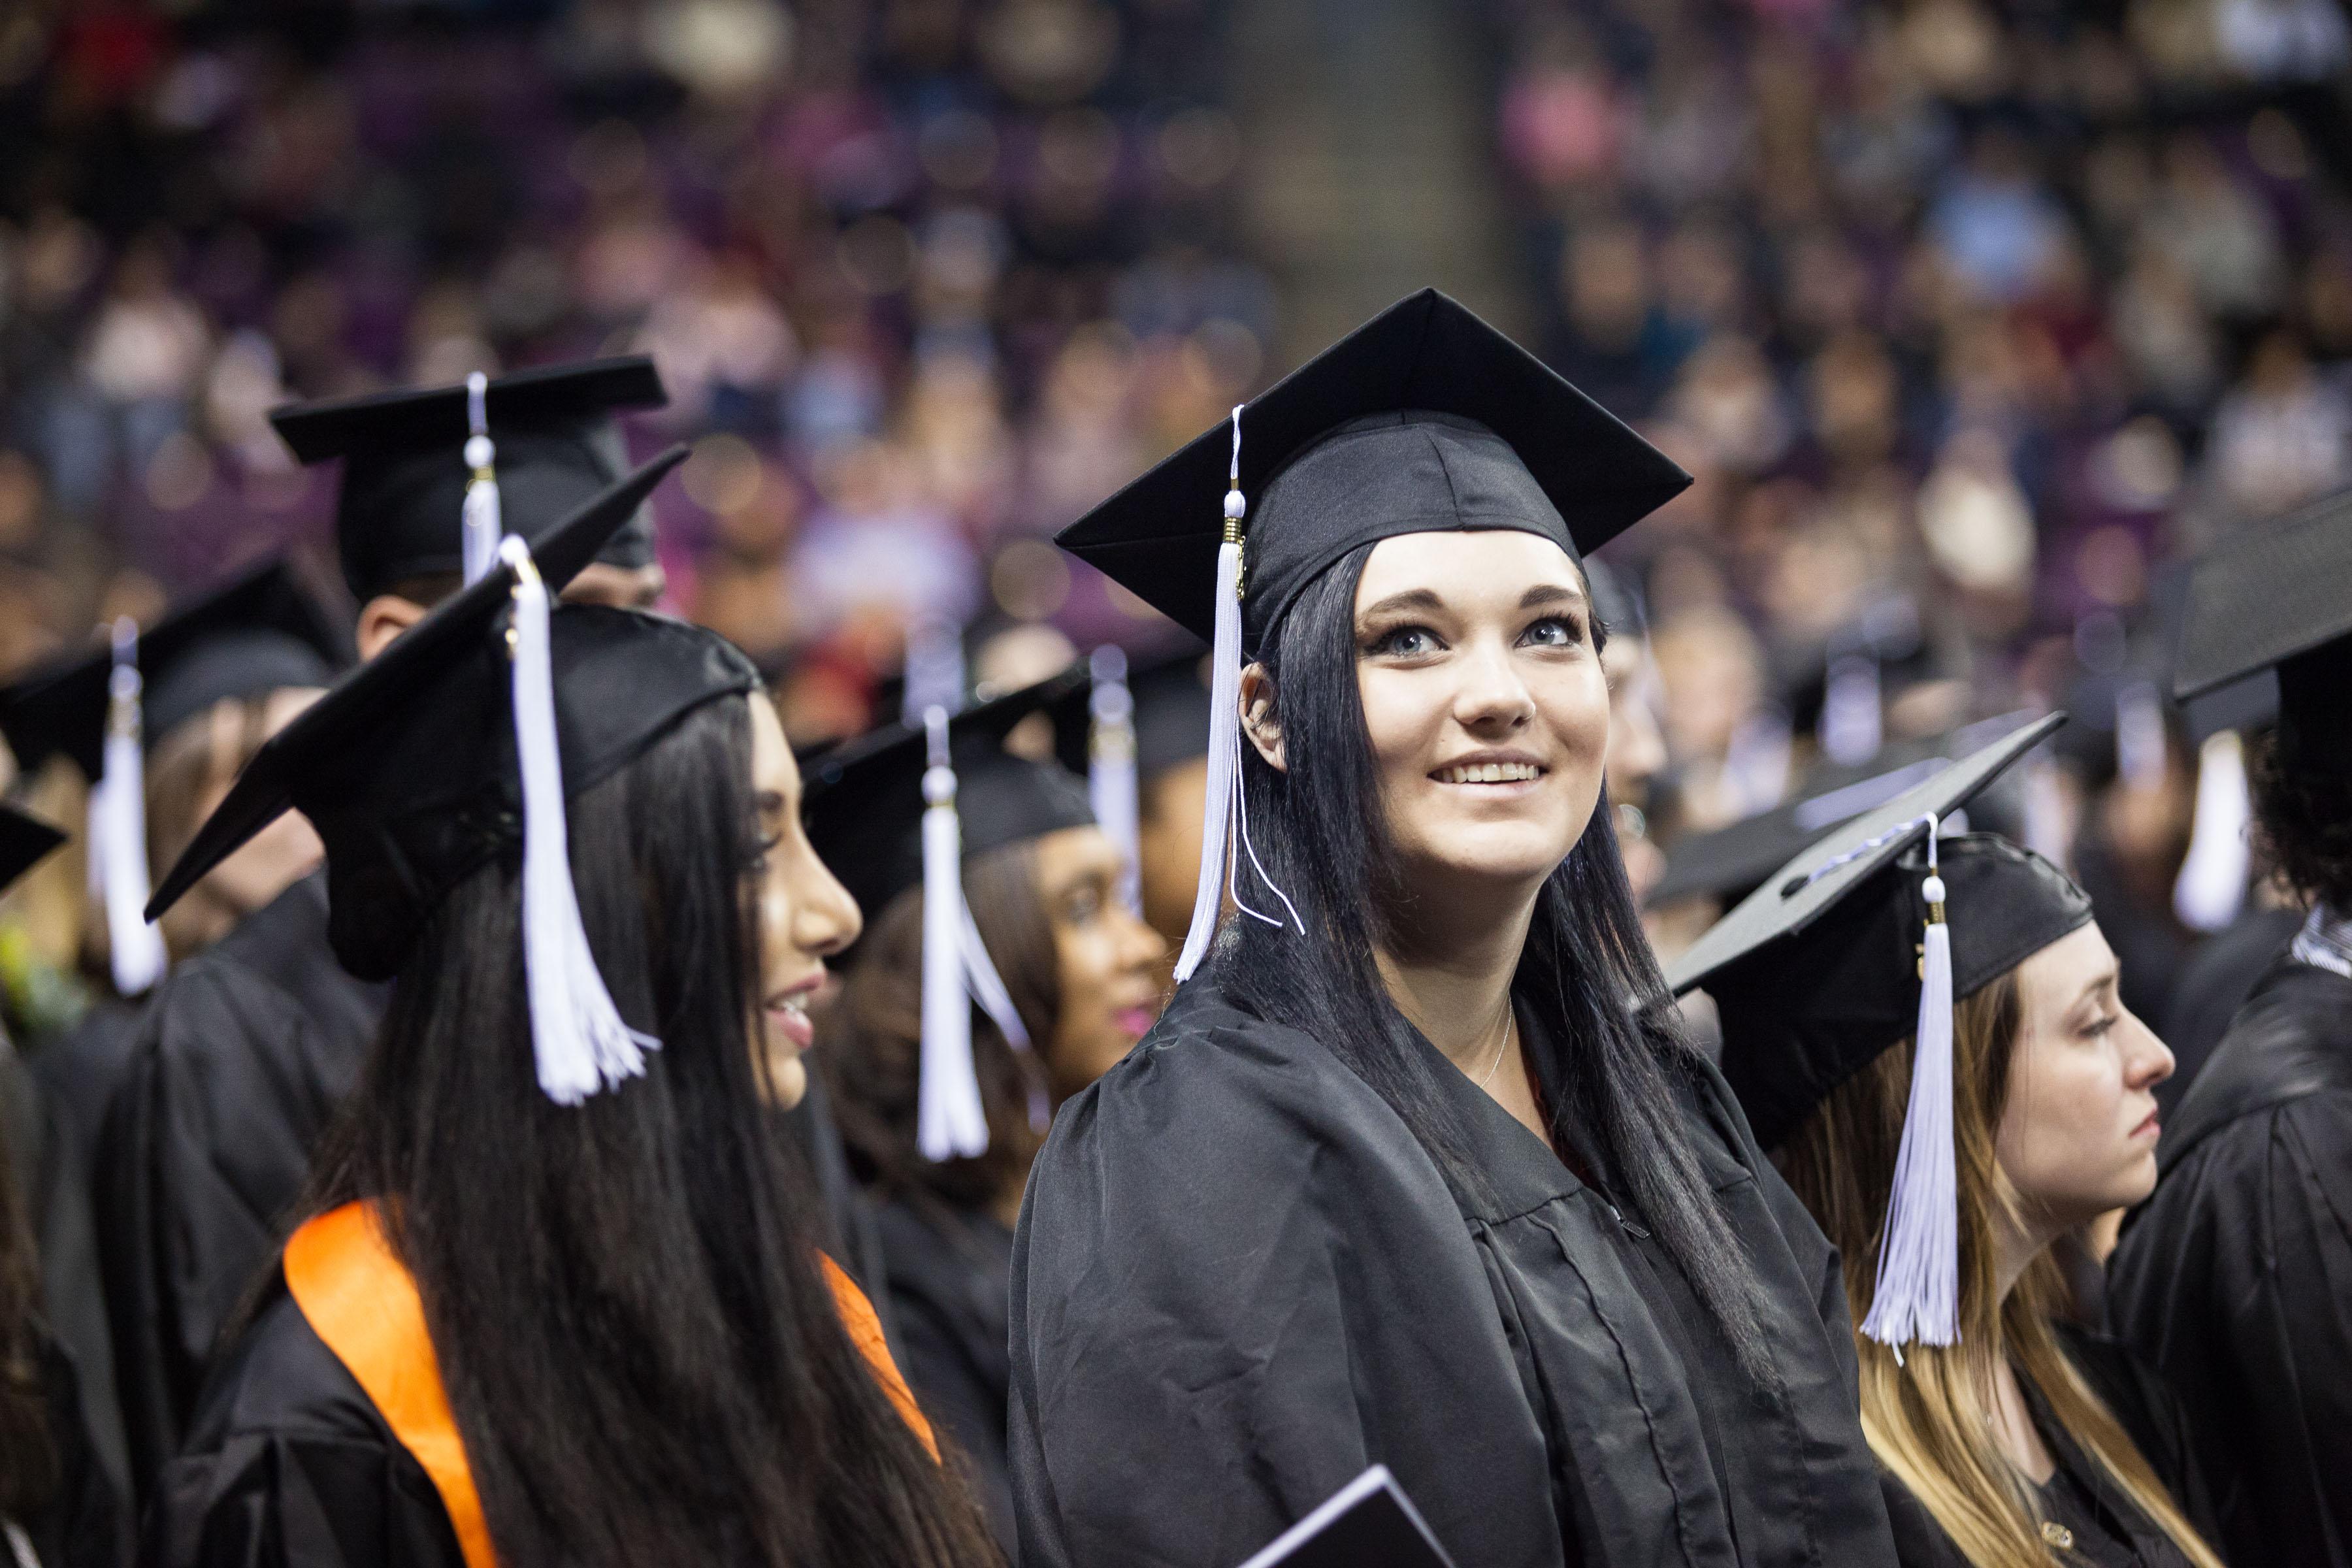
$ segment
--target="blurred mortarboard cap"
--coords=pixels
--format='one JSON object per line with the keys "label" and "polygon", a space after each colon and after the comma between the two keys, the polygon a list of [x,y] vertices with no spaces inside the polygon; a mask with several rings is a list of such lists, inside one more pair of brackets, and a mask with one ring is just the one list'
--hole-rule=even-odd
{"label": "blurred mortarboard cap", "polygon": [[67,835],[35,816],[5,803],[0,803],[0,891],[4,891],[34,865],[65,842]]}
{"label": "blurred mortarboard cap", "polygon": [[[923,882],[922,821],[927,804],[922,786],[929,762],[925,728],[920,722],[893,721],[804,760],[803,819],[814,847],[871,921],[897,897]],[[950,756],[957,777],[955,802],[961,823],[961,850],[967,858],[1064,828],[1095,822],[1084,781],[1056,763],[1033,761],[1004,751],[1005,737],[1025,719],[1077,697],[1083,702],[1089,682],[1082,663],[1047,679],[962,710],[949,721]]]}
{"label": "blurred mortarboard cap", "polygon": [[[472,428],[469,387],[459,384],[288,406],[273,411],[270,420],[301,463],[344,458],[337,513],[338,545],[347,583],[362,603],[411,578],[459,572],[464,563],[462,518],[474,470],[465,456]],[[613,416],[617,411],[661,406],[667,399],[650,358],[625,356],[518,372],[486,381],[483,401],[505,531],[530,536],[578,510],[627,471],[626,452]],[[596,559],[628,569],[655,560],[651,514],[641,511],[625,518],[602,547]]]}
{"label": "blurred mortarboard cap", "polygon": [[1647,636],[1647,616],[1637,587],[1621,570],[1599,559],[1586,559],[1582,563],[1593,595],[1593,611],[1609,635],[1640,637]]}
{"label": "blurred mortarboard cap", "polygon": [[1246,1562],[1240,1568],[1452,1568],[1453,1561],[1385,1465],[1375,1465]]}
{"label": "blurred mortarboard cap", "polygon": [[[1131,696],[1137,775],[1144,782],[1171,767],[1206,755],[1211,690],[1205,667],[1206,651],[1195,644],[1181,651],[1161,655],[1131,668],[1124,679]],[[1055,714],[1056,754],[1066,768],[1081,773],[1088,766],[1093,714],[1090,689],[1078,687],[1058,703]]]}
{"label": "blurred mortarboard cap", "polygon": [[2268,693],[2259,681],[2242,689],[2239,683],[2267,670],[2275,674],[2277,744],[2281,763],[2297,770],[2352,775],[2352,492],[2344,490],[2273,523],[2252,529],[2207,552],[2191,565],[2172,675],[2172,691],[2186,703],[2225,697],[2257,721]]}
{"label": "blurred mortarboard cap", "polygon": [[[229,584],[172,608],[136,638],[135,658],[141,678],[142,732],[150,747],[179,724],[225,700],[256,696],[284,688],[327,687],[346,659],[342,640],[315,601],[281,562],[273,562],[242,574]],[[28,771],[61,751],[92,781],[102,775],[114,653],[102,647],[51,665],[0,693],[0,726],[21,766]]]}
{"label": "blurred mortarboard cap", "polygon": [[[331,942],[343,965],[361,979],[382,980],[395,973],[433,909],[467,874],[521,842],[524,816],[508,638],[499,633],[518,585],[515,569],[498,569],[438,606],[264,744],[164,880],[148,909],[151,920],[285,810],[300,810],[319,830],[327,852]],[[575,795],[611,775],[702,701],[757,688],[757,671],[722,638],[681,622],[625,611],[583,606],[561,608],[549,619],[556,740],[563,794]],[[547,595],[557,595],[686,454],[675,447],[604,490],[540,538],[531,556]]]}
{"label": "blurred mortarboard cap", "polygon": [[[1445,295],[1426,289],[1393,305],[1301,366],[1239,410],[1238,491],[1246,498],[1244,647],[1255,647],[1307,584],[1357,546],[1393,535],[1431,531],[1508,529],[1540,533],[1580,559],[1681,491],[1690,478],[1646,441],[1519,346]],[[1204,639],[1214,639],[1219,552],[1235,432],[1221,422],[1056,535],[1058,542]]]}

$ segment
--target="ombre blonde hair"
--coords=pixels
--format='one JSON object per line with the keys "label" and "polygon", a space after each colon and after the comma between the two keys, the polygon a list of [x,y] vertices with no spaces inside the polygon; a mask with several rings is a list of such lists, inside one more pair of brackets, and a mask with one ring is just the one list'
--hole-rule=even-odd
{"label": "ombre blonde hair", "polygon": [[[2023,1010],[2013,969],[1956,1006],[1954,1129],[1958,1195],[1959,1342],[1951,1347],[1909,1345],[1898,1363],[1893,1349],[1857,1332],[1862,1426],[1875,1457],[1909,1489],[1975,1568],[2063,1568],[2063,1560],[2043,1539],[2031,1486],[1996,1443],[1991,1424],[1996,1369],[2004,1356],[2031,1382],[2077,1446],[2200,1568],[2222,1568],[2125,1430],[2064,1353],[2052,1325],[2063,1291],[2057,1266],[2045,1248],[2004,1300],[1999,1299],[1994,1243],[1998,1225],[2016,1216],[2021,1200],[1998,1165],[1994,1148]],[[1907,1039],[1880,1055],[1827,1097],[1790,1138],[1778,1157],[1788,1181],[1841,1252],[1853,1321],[1861,1324],[1872,1306],[1881,1237],[1908,1100],[1913,1044]]]}

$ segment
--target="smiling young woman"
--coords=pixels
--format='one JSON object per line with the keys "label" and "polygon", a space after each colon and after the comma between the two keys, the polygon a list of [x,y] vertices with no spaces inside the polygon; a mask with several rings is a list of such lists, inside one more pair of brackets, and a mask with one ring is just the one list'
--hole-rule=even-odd
{"label": "smiling young woman", "polygon": [[[1063,542],[1249,664],[1217,715],[1243,737],[1213,744],[1202,914],[1213,920],[1227,843],[1219,766],[1238,774],[1233,915],[1138,1049],[1066,1107],[1034,1173],[1014,1255],[1013,1468],[1024,1564],[1239,1562],[1376,1461],[1386,1465],[1462,1563],[1887,1562],[1892,1541],[1854,1408],[1851,1339],[1832,1252],[1751,1142],[1723,1083],[1681,1037],[1637,921],[1604,805],[1610,697],[1581,552],[1629,524],[1684,482],[1657,453],[1456,304],[1424,293],[1362,328],[1065,535]],[[1229,541],[1246,510],[1246,574],[1166,521],[1202,503],[1230,465]]]}

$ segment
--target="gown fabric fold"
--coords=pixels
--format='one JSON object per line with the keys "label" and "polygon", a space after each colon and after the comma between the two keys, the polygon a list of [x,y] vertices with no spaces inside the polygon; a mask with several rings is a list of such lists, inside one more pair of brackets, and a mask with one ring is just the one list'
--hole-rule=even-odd
{"label": "gown fabric fold", "polygon": [[2205,1468],[2221,1497],[2221,1552],[2227,1562],[2352,1568],[2352,981],[2287,956],[2264,974],[2163,1135],[2157,1192],[2128,1221],[2109,1273],[2109,1326],[2168,1379],[2183,1404]]}
{"label": "gown fabric fold", "polygon": [[1010,1468],[1024,1568],[1102,1564],[1231,1568],[1377,1461],[1387,1465],[1457,1563],[1485,1565],[1877,1564],[1895,1561],[1885,1501],[1855,1416],[1856,1361],[1835,1252],[1755,1146],[1719,1075],[1694,1058],[1682,1103],[1696,1153],[1764,1289],[1763,1343],[1780,1386],[1769,1394],[1751,1384],[1637,1211],[1586,1182],[1465,1078],[1444,1073],[1492,1192],[1457,1192],[1385,1101],[1311,1037],[1255,1017],[1218,994],[1213,972],[1188,984],[1144,1044],[1064,1109],[1031,1179],[1013,1263]]}

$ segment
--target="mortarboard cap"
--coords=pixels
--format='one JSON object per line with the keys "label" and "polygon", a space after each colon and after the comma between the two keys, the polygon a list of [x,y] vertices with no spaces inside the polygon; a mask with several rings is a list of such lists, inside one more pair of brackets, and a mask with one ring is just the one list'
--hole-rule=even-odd
{"label": "mortarboard cap", "polygon": [[1953,1004],[2091,919],[2089,900],[2048,861],[1989,835],[1938,841],[1937,826],[2064,721],[2054,713],[1994,742],[1804,849],[1707,932],[1671,969],[1673,990],[1706,985],[1722,1016],[1724,1073],[1761,1145],[1775,1147],[1821,1100],[1869,1061],[1907,1036],[1916,1041],[1912,1084],[1872,1310],[1862,1331],[1885,1343],[1952,1343],[1957,1334],[1957,1198],[1951,1123]]}
{"label": "mortarboard cap", "polygon": [[[1181,652],[1161,656],[1132,668],[1125,679],[1131,698],[1137,774],[1145,782],[1167,769],[1206,754],[1211,697],[1204,650],[1195,644]],[[1087,768],[1090,740],[1090,692],[1076,690],[1058,706],[1055,716],[1056,753],[1064,766],[1075,773]]]}
{"label": "mortarboard cap", "polygon": [[1418,1510],[1384,1465],[1375,1465],[1254,1556],[1240,1568],[1452,1568],[1452,1561]]}
{"label": "mortarboard cap", "polygon": [[[1383,538],[1430,531],[1515,530],[1551,540],[1577,560],[1686,488],[1690,477],[1627,426],[1470,310],[1431,289],[1393,304],[1057,534],[1057,542],[1212,644],[1211,736],[1202,871],[1191,928],[1174,970],[1180,984],[1198,967],[1218,921],[1239,776],[1238,684],[1241,658],[1262,646],[1302,590],[1351,551]],[[1210,512],[1222,479],[1223,508]]]}
{"label": "mortarboard cap", "polygon": [[[2172,679],[2172,690],[2179,700],[2200,698],[2263,669],[2276,668],[2278,685],[2277,739],[2281,761],[2291,768],[2352,775],[2352,725],[2344,699],[2352,680],[2352,490],[2347,490],[2214,548],[2192,564]],[[2264,695],[2257,688],[2246,700],[2258,706]]]}
{"label": "mortarboard cap", "polygon": [[[282,563],[273,562],[169,611],[137,637],[136,660],[142,679],[142,731],[149,747],[179,724],[221,701],[291,687],[325,687],[346,660],[342,641],[322,611]],[[100,648],[51,664],[0,693],[0,729],[27,771],[61,751],[93,782],[103,774],[113,655]]]}
{"label": "mortarboard cap", "polygon": [[[289,809],[302,811],[319,830],[327,852],[331,942],[342,964],[360,979],[386,980],[398,969],[432,910],[465,877],[520,841],[522,802],[507,644],[499,632],[513,597],[515,572],[499,570],[444,603],[265,743],[162,884],[147,911],[156,916],[227,856]],[[756,687],[757,675],[730,644],[681,622],[581,605],[554,614],[550,633],[562,787],[574,795],[612,774],[700,701]],[[551,594],[560,592],[686,453],[676,447],[606,489],[539,540],[535,571]]]}
{"label": "mortarboard cap", "polygon": [[1575,558],[1600,546],[1687,487],[1690,477],[1646,441],[1523,349],[1444,293],[1426,289],[1394,304],[1239,409],[1238,484],[1229,484],[1234,434],[1223,424],[1196,438],[1058,534],[1056,541],[1204,639],[1213,639],[1219,549],[1224,523],[1214,499],[1234,488],[1248,499],[1244,636],[1253,649],[1305,585],[1356,546],[1397,534],[1435,531],[1514,529],[1552,538]]}
{"label": "mortarboard cap", "polygon": [[5,803],[0,803],[0,891],[4,891],[33,866],[65,842],[68,836],[35,816]]}
{"label": "mortarboard cap", "polygon": [[[465,569],[469,495],[484,465],[470,462],[467,449],[478,411],[495,454],[496,513],[506,530],[529,536],[576,510],[627,471],[626,453],[612,415],[620,410],[662,406],[667,397],[650,358],[627,356],[519,372],[482,382],[478,409],[469,385],[400,391],[278,408],[270,419],[297,458],[307,465],[343,458],[337,516],[338,545],[346,582],[362,603],[410,578]],[[651,515],[642,510],[624,520],[596,558],[628,569],[655,560]]]}

